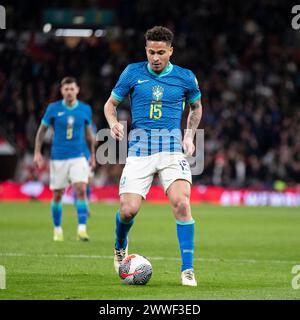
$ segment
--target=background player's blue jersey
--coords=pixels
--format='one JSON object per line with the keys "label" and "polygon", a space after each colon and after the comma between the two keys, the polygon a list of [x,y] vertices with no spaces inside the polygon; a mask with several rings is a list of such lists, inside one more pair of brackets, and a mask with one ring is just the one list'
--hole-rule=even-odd
{"label": "background player's blue jersey", "polygon": [[[129,144],[129,156],[142,156],[164,151],[173,152],[182,152],[181,144],[182,140],[180,127],[183,110],[186,102],[192,103],[201,97],[201,95],[195,75],[189,70],[170,63],[159,75],[155,74],[146,61],[128,65],[121,75],[116,85],[112,91],[112,95],[116,100],[121,101],[130,94],[132,118],[132,129]],[[169,131],[165,131],[157,132],[162,129],[166,129]],[[142,131],[146,129],[147,137]],[[151,139],[149,138],[151,130]]]}
{"label": "background player's blue jersey", "polygon": [[63,100],[60,100],[49,104],[42,120],[42,124],[53,127],[54,133],[52,144],[51,155],[51,160],[65,160],[85,156],[84,152],[86,143],[85,134],[85,127],[91,125],[92,121],[92,112],[90,106],[78,100],[76,102],[75,106],[71,108],[67,106]]}

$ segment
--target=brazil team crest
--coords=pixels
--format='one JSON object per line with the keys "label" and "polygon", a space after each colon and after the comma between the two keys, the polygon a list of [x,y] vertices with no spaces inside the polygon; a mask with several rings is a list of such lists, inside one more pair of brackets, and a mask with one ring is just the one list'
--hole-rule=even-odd
{"label": "brazil team crest", "polygon": [[73,116],[69,116],[67,119],[68,126],[72,126],[74,123],[75,122],[75,118]]}
{"label": "brazil team crest", "polygon": [[156,86],[152,87],[152,99],[156,101],[160,101],[162,100],[164,88],[160,86]]}

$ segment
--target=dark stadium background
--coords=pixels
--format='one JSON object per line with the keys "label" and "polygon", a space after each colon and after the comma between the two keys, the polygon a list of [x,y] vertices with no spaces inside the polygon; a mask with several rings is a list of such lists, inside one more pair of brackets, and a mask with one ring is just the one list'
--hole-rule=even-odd
{"label": "dark stadium background", "polygon": [[[194,176],[195,184],[238,188],[245,187],[268,190],[299,186],[300,178],[300,92],[300,32],[292,29],[292,4],[285,1],[186,1],[176,5],[171,1],[132,1],[128,0],[48,1],[11,1],[3,2],[7,13],[7,30],[0,30],[0,141],[10,144],[11,154],[1,156],[0,180],[4,181],[8,179],[22,183],[33,179],[48,183],[48,166],[38,172],[32,165],[34,137],[47,103],[59,98],[59,81],[63,76],[72,75],[79,79],[81,90],[80,98],[91,104],[94,114],[94,120],[99,130],[107,126],[103,112],[103,106],[122,70],[129,63],[144,60],[144,31],[155,25],[165,25],[175,32],[173,63],[189,68],[196,74],[201,88],[204,111],[200,127],[205,129],[205,169],[202,175]],[[111,21],[93,24],[93,19],[82,25],[65,23],[53,24],[50,32],[46,33],[42,30],[47,21],[44,17],[46,9],[74,9],[75,15],[82,16],[83,9],[111,11]],[[100,29],[107,33],[102,37],[76,38],[56,37],[53,32],[60,27],[90,27],[94,30]],[[118,183],[122,166],[97,166],[95,181],[99,186]],[[129,102],[125,100],[120,107],[119,114],[121,118],[130,120]],[[49,157],[49,139],[44,146],[44,154]]]}
{"label": "dark stadium background", "polygon": [[[12,319],[15,313],[33,319],[46,313],[59,319],[64,308],[76,320],[81,312],[84,318],[98,319],[100,305],[129,305],[149,300],[156,304],[178,299],[178,306],[185,303],[201,305],[201,317],[217,311],[241,318],[242,312],[259,314],[253,301],[242,301],[243,310],[239,313],[232,300],[277,300],[263,305],[270,314],[288,314],[296,303],[284,304],[278,300],[299,300],[300,286],[299,234],[300,216],[300,29],[294,30],[292,26],[292,6],[298,3],[281,0],[244,1],[236,0],[188,0],[184,1],[158,0],[70,0],[0,1],[6,9],[6,30],[0,30],[0,312],[6,308]],[[53,241],[50,201],[53,193],[48,189],[49,169],[50,133],[46,138],[43,151],[46,161],[43,169],[37,170],[33,165],[34,138],[42,116],[49,102],[60,98],[59,85],[61,78],[67,75],[78,77],[81,89],[80,98],[92,105],[97,130],[108,127],[103,112],[103,106],[120,74],[128,63],[145,60],[144,32],[155,25],[165,25],[175,32],[173,63],[191,69],[197,76],[202,93],[203,117],[200,125],[205,131],[205,164],[203,173],[192,178],[191,207],[195,225],[195,271],[199,285],[194,288],[181,287],[180,278],[180,259],[175,223],[170,206],[156,179],[140,211],[129,239],[129,251],[148,257],[153,267],[153,276],[147,286],[127,286],[122,284],[113,267],[115,232],[115,214],[119,207],[118,186],[122,165],[97,165],[88,222],[89,242],[76,241],[77,222],[72,189],[68,189],[63,200],[63,215],[64,243]],[[94,36],[84,38],[55,36],[58,28],[91,28]],[[123,101],[118,112],[121,119],[130,121],[129,100]],[[21,301],[22,306],[16,309],[8,300],[44,300],[33,303]],[[66,300],[63,307],[51,304],[45,300]],[[218,299],[225,300],[220,309],[215,307]],[[3,279],[7,282],[4,290]]]}

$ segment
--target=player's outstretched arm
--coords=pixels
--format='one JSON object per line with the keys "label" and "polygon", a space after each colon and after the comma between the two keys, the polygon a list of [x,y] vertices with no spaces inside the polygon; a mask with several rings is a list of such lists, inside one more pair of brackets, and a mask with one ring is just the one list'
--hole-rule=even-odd
{"label": "player's outstretched arm", "polygon": [[35,139],[34,158],[33,160],[35,165],[39,168],[41,168],[43,163],[43,158],[41,152],[42,145],[46,131],[47,131],[47,126],[46,126],[43,124],[41,124],[38,129]]}
{"label": "player's outstretched arm", "polygon": [[195,134],[200,122],[202,115],[202,108],[201,99],[199,99],[194,102],[190,104],[190,110],[189,115],[187,121],[187,129],[186,129],[183,141],[183,148],[186,155],[192,155],[195,149],[194,143],[193,142]]}
{"label": "player's outstretched arm", "polygon": [[124,136],[124,128],[122,124],[118,122],[117,116],[117,112],[116,107],[117,107],[119,103],[120,102],[111,96],[110,97],[107,101],[104,106],[104,113],[110,128],[112,137],[118,140],[122,140]]}

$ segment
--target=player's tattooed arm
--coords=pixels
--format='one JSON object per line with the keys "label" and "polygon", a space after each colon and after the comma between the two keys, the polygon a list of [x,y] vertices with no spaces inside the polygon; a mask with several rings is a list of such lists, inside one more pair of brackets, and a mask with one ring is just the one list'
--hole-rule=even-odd
{"label": "player's tattooed arm", "polygon": [[187,155],[192,155],[195,149],[193,142],[194,137],[202,116],[202,108],[201,99],[199,99],[194,102],[190,104],[190,110],[187,121],[187,128],[185,132],[183,143],[183,147],[184,151]]}
{"label": "player's tattooed arm", "polygon": [[111,95],[110,97],[107,101],[104,106],[104,113],[107,121],[111,130],[111,134],[114,138],[118,140],[122,140],[124,135],[124,129],[122,124],[118,122],[117,115],[117,111],[116,109],[119,103],[120,102],[113,97]]}
{"label": "player's tattooed arm", "polygon": [[201,99],[199,99],[194,102],[190,104],[190,110],[187,122],[187,133],[193,140],[196,131],[199,125],[202,115],[202,108]]}
{"label": "player's tattooed arm", "polygon": [[42,145],[46,131],[47,131],[48,127],[43,124],[41,124],[38,129],[35,139],[34,158],[33,160],[35,165],[39,168],[42,166],[43,162],[43,158],[41,152]]}

